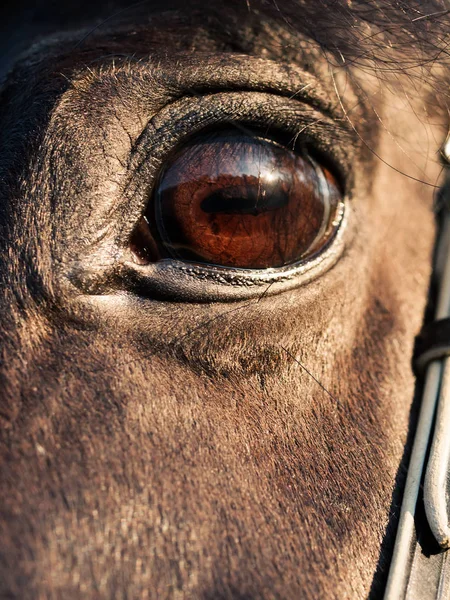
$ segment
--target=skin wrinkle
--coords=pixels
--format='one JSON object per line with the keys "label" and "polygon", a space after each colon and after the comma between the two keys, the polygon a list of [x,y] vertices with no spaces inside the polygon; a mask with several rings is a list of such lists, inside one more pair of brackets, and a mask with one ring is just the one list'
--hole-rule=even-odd
{"label": "skin wrinkle", "polygon": [[[14,161],[1,160],[21,186],[3,187],[6,233],[0,244],[11,244],[7,265],[2,263],[2,317],[5,329],[2,414],[8,415],[1,433],[1,508],[0,595],[22,598],[315,598],[346,599],[367,597],[378,562],[398,466],[403,453],[414,383],[410,367],[413,339],[420,327],[427,291],[434,230],[431,192],[424,184],[404,177],[402,172],[436,181],[440,166],[429,159],[415,166],[374,118],[362,94],[360,111],[351,116],[385,163],[349,139],[352,148],[351,242],[335,267],[306,286],[236,305],[164,302],[121,294],[87,297],[64,285],[54,260],[76,247],[75,239],[88,246],[104,201],[111,204],[99,227],[125,227],[126,210],[116,210],[111,191],[119,197],[129,164],[130,148],[154,109],[174,93],[173,87],[159,95],[146,92],[137,73],[146,65],[129,63],[103,66],[117,75],[115,88],[97,85],[104,58],[129,43],[118,35],[111,47],[96,36],[58,62],[56,79],[50,61],[18,69],[4,95],[3,128],[13,134]],[[196,29],[175,19],[158,32],[148,27],[155,43],[140,52],[157,54],[159,45],[188,53],[200,50],[202,59],[232,50],[280,60],[280,39],[292,49],[297,44],[291,28],[264,22],[259,14],[249,26],[238,27],[231,16],[224,27],[236,27],[233,44],[207,22]],[[403,145],[427,148],[428,140],[442,138],[442,129],[415,117],[390,124],[400,101],[385,87],[374,107]],[[328,64],[306,42],[299,55],[293,50],[290,60],[331,86]],[[307,366],[333,396],[326,394],[295,362],[286,358],[284,347]],[[177,62],[160,61],[161,72],[170,83],[177,79]],[[33,74],[38,79],[20,104],[16,87]],[[100,60],[87,82],[78,78],[95,56]],[[355,100],[337,77],[345,106],[355,106]],[[381,572],[390,558],[381,557]],[[263,68],[254,78],[267,78]],[[360,86],[370,83],[359,74]],[[105,260],[101,252],[91,260]]]}

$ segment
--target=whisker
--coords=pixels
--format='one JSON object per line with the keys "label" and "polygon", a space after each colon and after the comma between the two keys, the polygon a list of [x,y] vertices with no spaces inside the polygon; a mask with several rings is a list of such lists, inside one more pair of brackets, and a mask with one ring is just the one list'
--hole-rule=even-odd
{"label": "whisker", "polygon": [[331,76],[337,99],[347,121],[357,136],[367,149],[384,164],[394,171],[406,177],[411,180],[425,185],[435,189],[440,187],[437,185],[413,176],[396,167],[381,157],[381,156],[364,138],[357,129],[345,108],[343,101],[339,92],[336,80],[333,71],[329,71]]}
{"label": "whisker", "polygon": [[306,367],[306,366],[301,363],[299,359],[298,359],[288,350],[283,346],[281,347],[291,359],[295,362],[315,381],[319,386],[337,405],[342,406],[340,400],[332,394]]}
{"label": "whisker", "polygon": [[262,294],[255,299],[249,301],[242,305],[238,306],[226,311],[224,311],[213,317],[205,320],[185,334],[179,338],[174,340],[171,344],[171,346],[174,346],[190,336],[201,328],[206,327],[211,323],[221,318],[255,304],[259,303],[267,294],[271,287],[275,282],[271,282],[265,289]]}

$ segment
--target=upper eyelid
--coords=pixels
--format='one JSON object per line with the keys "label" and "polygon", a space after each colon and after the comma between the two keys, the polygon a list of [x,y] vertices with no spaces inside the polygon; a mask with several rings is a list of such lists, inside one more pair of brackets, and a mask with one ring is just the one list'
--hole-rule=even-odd
{"label": "upper eyelid", "polygon": [[[274,93],[267,94],[252,90],[248,91],[239,90],[238,92],[224,90],[216,93],[195,96],[199,104],[217,98],[227,99],[232,98],[262,98],[257,104],[262,110],[266,101],[269,107],[271,102],[279,107],[271,113],[268,109],[266,121],[261,123],[261,128],[268,124],[267,135],[274,131],[291,135],[292,148],[298,138],[312,138],[317,149],[335,159],[338,175],[350,185],[352,167],[356,148],[358,141],[352,129],[340,119],[336,120],[330,117],[313,104],[291,99],[288,95],[284,96]],[[155,136],[168,135],[164,131],[170,131],[178,120],[182,121],[190,106],[190,97],[181,97],[165,106],[150,118],[132,148],[134,163],[147,160],[152,156],[152,141]],[[242,115],[237,115],[229,120],[223,115],[214,121],[213,127],[227,125],[235,126],[245,131],[250,120]],[[189,126],[188,131],[180,136],[165,153],[165,159],[182,143],[201,130],[203,126],[196,130]],[[252,133],[257,125],[255,113],[254,120],[249,126]],[[277,125],[274,120],[275,115],[279,119]],[[320,129],[320,137],[315,131]],[[177,114],[181,107],[181,115]],[[301,123],[300,130],[297,126]]]}
{"label": "upper eyelid", "polygon": [[[216,54],[196,52],[189,56],[173,54],[170,59],[153,56],[137,61],[131,61],[127,58],[118,62],[116,56],[111,57],[111,62],[103,60],[99,66],[79,69],[70,81],[74,87],[82,86],[86,89],[99,86],[106,91],[117,84],[119,80],[125,84],[135,85],[138,81],[145,89],[152,88],[166,89],[168,104],[188,95],[200,96],[217,92],[246,91],[269,93],[296,100],[305,104],[309,104],[333,120],[343,119],[342,109],[332,87],[326,86],[320,77],[304,70],[298,65],[279,63],[275,61],[246,55],[230,54]],[[354,97],[349,101],[357,100],[356,91],[352,90]]]}
{"label": "upper eyelid", "polygon": [[[96,91],[102,96],[108,97],[108,89],[117,85],[134,86],[138,82],[143,91],[161,89],[165,95],[164,101],[153,112],[149,111],[146,116],[146,121],[136,136],[137,142],[151,122],[158,117],[158,113],[166,111],[170,106],[189,96],[201,98],[207,95],[237,92],[267,93],[277,97],[289,100],[300,109],[308,106],[319,112],[331,123],[339,124],[339,129],[348,136],[350,151],[359,144],[354,131],[345,118],[340,104],[337,99],[333,100],[333,90],[327,88],[317,76],[303,70],[298,66],[278,63],[274,61],[245,55],[205,55],[204,65],[201,61],[202,54],[197,54],[192,57],[173,56],[171,60],[157,60],[155,65],[152,59],[118,67],[101,67],[99,71],[80,74],[80,81],[89,96],[89,88],[100,86]],[[358,115],[358,111],[364,112],[364,105],[361,101],[355,102],[356,94],[349,84],[346,91],[350,101],[356,106],[355,119]],[[175,75],[168,66],[174,62],[178,67]]]}

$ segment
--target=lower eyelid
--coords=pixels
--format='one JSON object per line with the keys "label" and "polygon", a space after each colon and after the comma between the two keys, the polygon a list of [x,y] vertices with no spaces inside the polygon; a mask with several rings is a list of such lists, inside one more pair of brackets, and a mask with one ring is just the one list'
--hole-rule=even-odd
{"label": "lower eyelid", "polygon": [[204,265],[183,263],[172,259],[166,259],[154,264],[143,267],[130,262],[125,264],[123,276],[130,291],[141,296],[158,297],[166,300],[195,302],[232,301],[277,294],[307,284],[323,275],[337,263],[348,243],[348,223],[351,216],[351,209],[342,203],[340,209],[340,225],[334,238],[326,249],[314,258],[301,263],[276,269],[233,269]]}

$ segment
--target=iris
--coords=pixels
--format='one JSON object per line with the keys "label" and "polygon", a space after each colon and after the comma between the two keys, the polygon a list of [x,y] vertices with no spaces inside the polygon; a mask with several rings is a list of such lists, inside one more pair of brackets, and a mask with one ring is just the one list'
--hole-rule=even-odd
{"label": "iris", "polygon": [[276,141],[256,134],[234,130],[210,132],[193,138],[171,156],[162,170],[145,213],[131,240],[131,247],[136,261],[143,264],[167,258],[226,267],[249,269],[277,268],[304,260],[322,250],[333,236],[338,226],[337,216],[342,199],[342,192],[332,172],[311,157],[305,148],[295,152]]}

